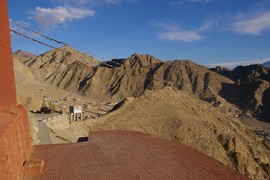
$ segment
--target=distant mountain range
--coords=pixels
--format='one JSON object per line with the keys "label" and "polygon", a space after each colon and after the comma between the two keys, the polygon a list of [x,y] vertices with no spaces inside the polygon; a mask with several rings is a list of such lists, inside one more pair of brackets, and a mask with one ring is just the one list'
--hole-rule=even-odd
{"label": "distant mountain range", "polygon": [[66,46],[59,49],[54,49],[34,58],[24,59],[22,61],[31,71],[38,80],[43,81],[72,92],[94,97],[121,100],[129,96],[136,96],[141,94],[147,89],[159,89],[165,86],[174,86],[181,90],[189,92],[197,97],[210,100],[214,100],[218,93],[222,88],[221,83],[233,84],[232,80],[208,70],[208,68],[196,64],[191,61],[173,61],[163,62],[153,56],[134,54],[127,59],[113,60],[108,62],[102,63],[91,57],[78,52],[71,48]]}
{"label": "distant mountain range", "polygon": [[232,70],[225,68],[219,67],[208,69],[207,67],[199,65],[187,60],[182,60],[168,61],[164,62],[152,56],[144,54],[145,55],[134,54],[128,58],[124,59],[116,59],[106,62],[100,62],[94,58],[69,47],[65,46],[58,49],[53,49],[47,52],[37,56],[21,51],[14,53],[14,56],[22,62],[33,73],[34,77],[40,81],[48,83],[71,92],[97,98],[108,99],[113,99],[118,101],[130,96],[137,96],[145,92],[146,89],[160,89],[166,86],[173,86],[194,96],[208,102],[216,102],[223,98],[227,101],[237,106],[241,109],[250,111],[260,116],[270,117],[270,85],[270,70],[262,65],[239,66]]}
{"label": "distant mountain range", "polygon": [[270,61],[266,61],[268,62],[264,62],[262,65],[266,67],[270,68]]}

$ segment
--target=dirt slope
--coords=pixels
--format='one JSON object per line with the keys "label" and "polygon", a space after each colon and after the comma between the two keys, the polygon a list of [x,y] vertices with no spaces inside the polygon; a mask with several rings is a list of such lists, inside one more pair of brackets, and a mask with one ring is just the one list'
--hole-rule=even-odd
{"label": "dirt slope", "polygon": [[224,102],[221,107],[216,107],[206,102],[197,99],[184,92],[179,91],[171,88],[167,88],[154,91],[147,91],[143,96],[136,98],[128,98],[115,110],[108,114],[96,120],[88,120],[89,127],[92,131],[97,130],[109,130],[114,129],[139,131],[160,136],[167,139],[179,141],[191,146],[215,158],[225,164],[236,169],[242,173],[247,175],[253,179],[270,179],[270,149],[269,144],[258,138],[251,130],[244,127],[234,115],[237,111],[234,107]]}
{"label": "dirt slope", "polygon": [[[34,76],[28,68],[24,66],[22,62],[15,57],[14,57],[13,61],[14,65],[15,79],[16,84],[17,98],[20,103],[24,105],[24,107],[28,109],[28,110],[32,110],[36,111],[40,109],[42,103],[42,99],[37,98],[31,94],[34,88],[40,86],[40,83],[34,79]],[[33,89],[30,88],[32,87]]]}

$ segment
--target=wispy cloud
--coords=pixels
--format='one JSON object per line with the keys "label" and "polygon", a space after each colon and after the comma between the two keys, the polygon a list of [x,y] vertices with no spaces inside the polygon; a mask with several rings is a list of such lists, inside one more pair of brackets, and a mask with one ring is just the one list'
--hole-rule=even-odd
{"label": "wispy cloud", "polygon": [[41,7],[36,7],[35,10],[31,11],[29,19],[35,21],[39,24],[48,27],[54,27],[57,25],[63,24],[65,25],[69,22],[80,19],[82,19],[96,15],[95,14],[95,10],[92,9],[97,6],[108,5],[115,5],[126,2],[127,3],[134,3],[138,1],[136,0],[50,0],[54,4],[58,4],[58,6],[49,8]]}
{"label": "wispy cloud", "polygon": [[72,4],[73,5],[89,5],[93,6],[97,5],[110,4],[114,5],[119,4],[125,2],[130,3],[134,3],[138,0],[50,0],[56,2],[60,2],[61,4],[68,5]]}
{"label": "wispy cloud", "polygon": [[164,40],[174,41],[191,42],[198,41],[204,38],[199,34],[195,32],[189,31],[191,32],[185,31],[176,31],[174,32],[166,32],[159,34],[159,37]]}
{"label": "wispy cloud", "polygon": [[204,32],[208,30],[213,26],[215,22],[214,21],[210,21],[204,24],[200,27],[196,29],[190,30],[185,30],[181,28],[176,24],[172,22],[168,23],[164,23],[156,21],[151,21],[151,24],[163,30],[165,32],[160,33],[159,36],[162,40],[174,41],[187,42],[192,42],[201,40],[205,37],[201,34]]}
{"label": "wispy cloud", "polygon": [[169,2],[174,6],[178,6],[183,5],[189,3],[207,3],[211,1],[212,0],[173,0]]}
{"label": "wispy cloud", "polygon": [[196,3],[207,3],[211,1],[212,0],[187,0],[185,1]]}
{"label": "wispy cloud", "polygon": [[206,64],[206,66],[211,68],[219,66],[226,67],[232,69],[236,67],[241,65],[244,66],[250,65],[253,64],[261,64],[265,62],[270,61],[270,58],[264,58],[260,59],[256,59],[243,61],[240,61],[236,62],[238,61],[233,62],[223,63],[210,64]]}
{"label": "wispy cloud", "polygon": [[36,9],[32,12],[32,16],[29,18],[34,20],[41,25],[49,27],[54,26],[61,24],[65,24],[74,20],[86,18],[85,17],[93,16],[95,15],[95,11],[89,9],[81,8],[77,8],[66,6],[59,6],[55,8],[48,8],[36,7]]}
{"label": "wispy cloud", "polygon": [[263,32],[266,31],[270,31],[270,11],[267,12],[259,13],[243,15],[243,14],[238,15],[236,18],[238,20],[231,25],[230,30],[240,34],[259,35]]}
{"label": "wispy cloud", "polygon": [[134,3],[138,0],[103,0],[104,3],[113,4],[118,4],[123,2]]}

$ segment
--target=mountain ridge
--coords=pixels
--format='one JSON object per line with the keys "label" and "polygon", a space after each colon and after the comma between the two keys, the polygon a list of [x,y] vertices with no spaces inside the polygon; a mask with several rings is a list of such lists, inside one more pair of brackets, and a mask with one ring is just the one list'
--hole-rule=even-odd
{"label": "mountain ridge", "polygon": [[232,70],[220,67],[208,69],[207,67],[197,64],[189,60],[162,61],[150,55],[144,54],[140,55],[136,53],[127,58],[113,60],[105,62],[100,62],[92,57],[82,53],[65,45],[63,48],[53,49],[34,58],[28,59],[24,59],[23,62],[30,70],[36,79],[64,89],[73,93],[104,99],[111,99],[118,101],[130,96],[136,97],[145,92],[146,89],[154,90],[169,86],[175,87],[205,101],[214,103],[222,98],[227,101],[237,106],[244,111],[249,111],[259,117],[266,119],[270,117],[270,113],[268,103],[270,103],[269,93],[270,89],[269,85],[270,73],[269,69],[260,65],[239,66]]}
{"label": "mountain ridge", "polygon": [[[173,61],[163,62],[153,56],[145,54],[140,55],[136,53],[125,59],[123,59],[116,65],[114,66],[108,65],[116,62],[99,62],[91,57],[87,58],[94,63],[86,63],[86,61],[76,60],[76,56],[84,56],[67,46],[61,48],[52,50],[42,54],[36,58],[24,62],[25,65],[30,68],[37,79],[54,85],[72,92],[82,94],[88,96],[95,96],[101,98],[112,98],[118,101],[129,96],[137,96],[143,93],[147,89],[158,89],[168,85],[175,86],[182,90],[187,91],[198,97],[206,99],[210,99],[218,95],[218,91],[220,91],[221,86],[219,80],[223,83],[234,83],[223,76],[215,75],[205,67],[196,64],[191,61],[183,61],[177,60]],[[196,75],[192,73],[196,71]],[[215,84],[211,82],[215,80]]]}
{"label": "mountain ridge", "polygon": [[220,68],[212,68],[211,70],[220,74],[227,77],[235,82],[234,84],[224,84],[223,92],[221,90],[221,96],[231,103],[237,105],[241,109],[249,111],[259,118],[266,120],[270,117],[270,85],[270,69],[262,65],[256,64],[245,66],[239,66],[232,70]]}

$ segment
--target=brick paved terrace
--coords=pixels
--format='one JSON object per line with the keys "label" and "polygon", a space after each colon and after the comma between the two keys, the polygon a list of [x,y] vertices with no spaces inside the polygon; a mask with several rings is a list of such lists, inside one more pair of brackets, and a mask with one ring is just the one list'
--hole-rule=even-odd
{"label": "brick paved terrace", "polygon": [[180,143],[165,140],[155,136],[147,135],[137,132],[115,131],[105,131],[101,132],[95,132],[90,134],[88,141],[71,144],[37,145],[33,147],[30,160],[44,160],[43,173],[37,174],[26,173],[24,179],[44,179],[48,180],[61,179],[139,179],[225,179],[249,179],[236,171],[225,166],[214,159],[190,147]]}

